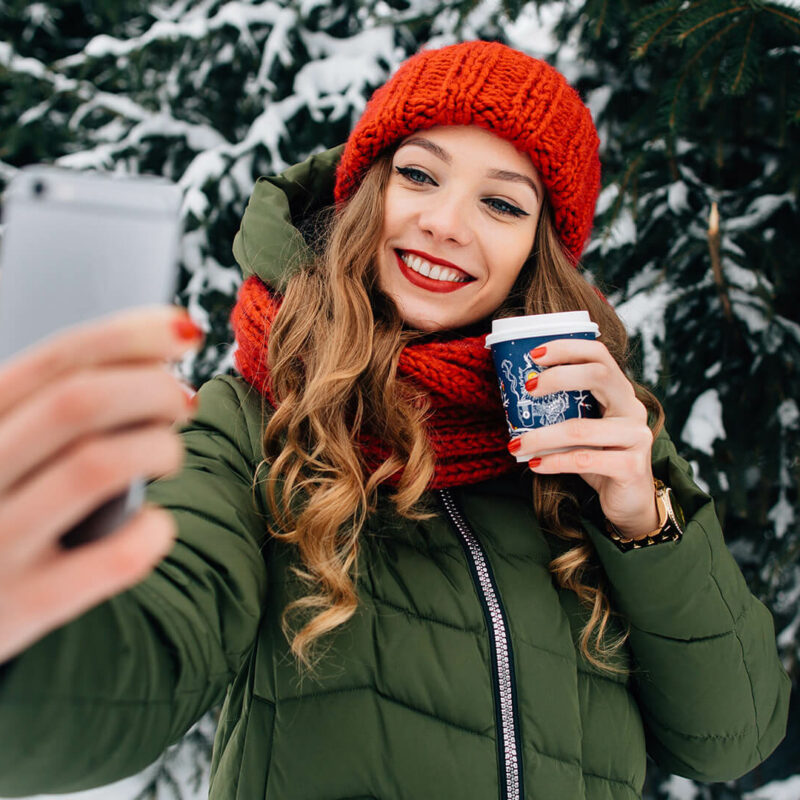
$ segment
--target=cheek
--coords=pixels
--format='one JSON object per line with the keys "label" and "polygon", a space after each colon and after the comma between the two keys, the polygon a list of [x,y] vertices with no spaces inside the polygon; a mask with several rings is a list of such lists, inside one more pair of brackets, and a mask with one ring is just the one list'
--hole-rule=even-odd
{"label": "cheek", "polygon": [[388,238],[396,235],[402,230],[407,212],[402,201],[390,186],[386,192],[384,199],[383,228],[383,237]]}
{"label": "cheek", "polygon": [[420,220],[430,208],[434,202],[432,193],[410,191],[406,188],[394,186],[390,184],[387,188],[384,197],[383,228],[384,238],[396,238],[402,243],[408,244],[409,235],[415,239],[420,226]]}
{"label": "cheek", "polygon": [[502,275],[509,288],[515,283],[533,248],[535,229],[533,233],[528,229],[512,232],[507,232],[494,245],[496,262],[498,273]]}

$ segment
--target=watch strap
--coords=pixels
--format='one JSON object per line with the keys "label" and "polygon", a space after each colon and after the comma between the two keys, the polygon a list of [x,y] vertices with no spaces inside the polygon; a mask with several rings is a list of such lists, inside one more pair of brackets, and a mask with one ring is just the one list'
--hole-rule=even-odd
{"label": "watch strap", "polygon": [[621,551],[626,552],[633,549],[639,549],[661,543],[680,540],[683,534],[684,520],[682,512],[674,498],[672,491],[660,479],[654,478],[655,500],[659,514],[660,527],[641,538],[630,538],[623,535],[609,519],[605,519],[606,532],[610,538]]}

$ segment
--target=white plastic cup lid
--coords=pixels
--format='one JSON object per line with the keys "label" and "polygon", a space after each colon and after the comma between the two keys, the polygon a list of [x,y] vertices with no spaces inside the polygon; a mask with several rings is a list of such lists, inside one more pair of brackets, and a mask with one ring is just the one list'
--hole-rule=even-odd
{"label": "white plastic cup lid", "polygon": [[497,343],[516,339],[574,333],[592,333],[595,337],[599,336],[599,326],[591,320],[588,311],[578,311],[520,316],[492,320],[492,332],[487,335],[485,343],[486,349]]}

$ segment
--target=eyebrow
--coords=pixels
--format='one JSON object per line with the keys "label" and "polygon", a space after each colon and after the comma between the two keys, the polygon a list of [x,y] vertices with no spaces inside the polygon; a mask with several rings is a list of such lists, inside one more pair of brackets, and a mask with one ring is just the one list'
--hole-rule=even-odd
{"label": "eyebrow", "polygon": [[[505,180],[528,185],[534,192],[537,198],[540,199],[540,192],[538,187],[530,177],[513,171],[501,169],[492,169],[487,171],[486,175],[491,179]],[[405,141],[401,146],[416,145],[425,149],[449,165],[452,164],[452,158],[448,152],[433,142],[425,138],[419,137],[414,137]]]}

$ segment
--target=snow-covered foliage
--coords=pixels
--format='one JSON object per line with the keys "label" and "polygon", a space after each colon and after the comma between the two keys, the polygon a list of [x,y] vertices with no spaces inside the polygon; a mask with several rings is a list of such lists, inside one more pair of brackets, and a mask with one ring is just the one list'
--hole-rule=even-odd
{"label": "snow-covered foliage", "polygon": [[109,785],[67,795],[38,795],[35,800],[204,800],[208,797],[211,750],[217,723],[216,714],[210,713],[197,722],[178,743],[168,748],[156,762],[138,774]]}
{"label": "snow-covered foliage", "polygon": [[770,783],[751,793],[745,794],[743,800],[797,800],[800,796],[800,776],[795,776],[783,781],[775,781]]}

